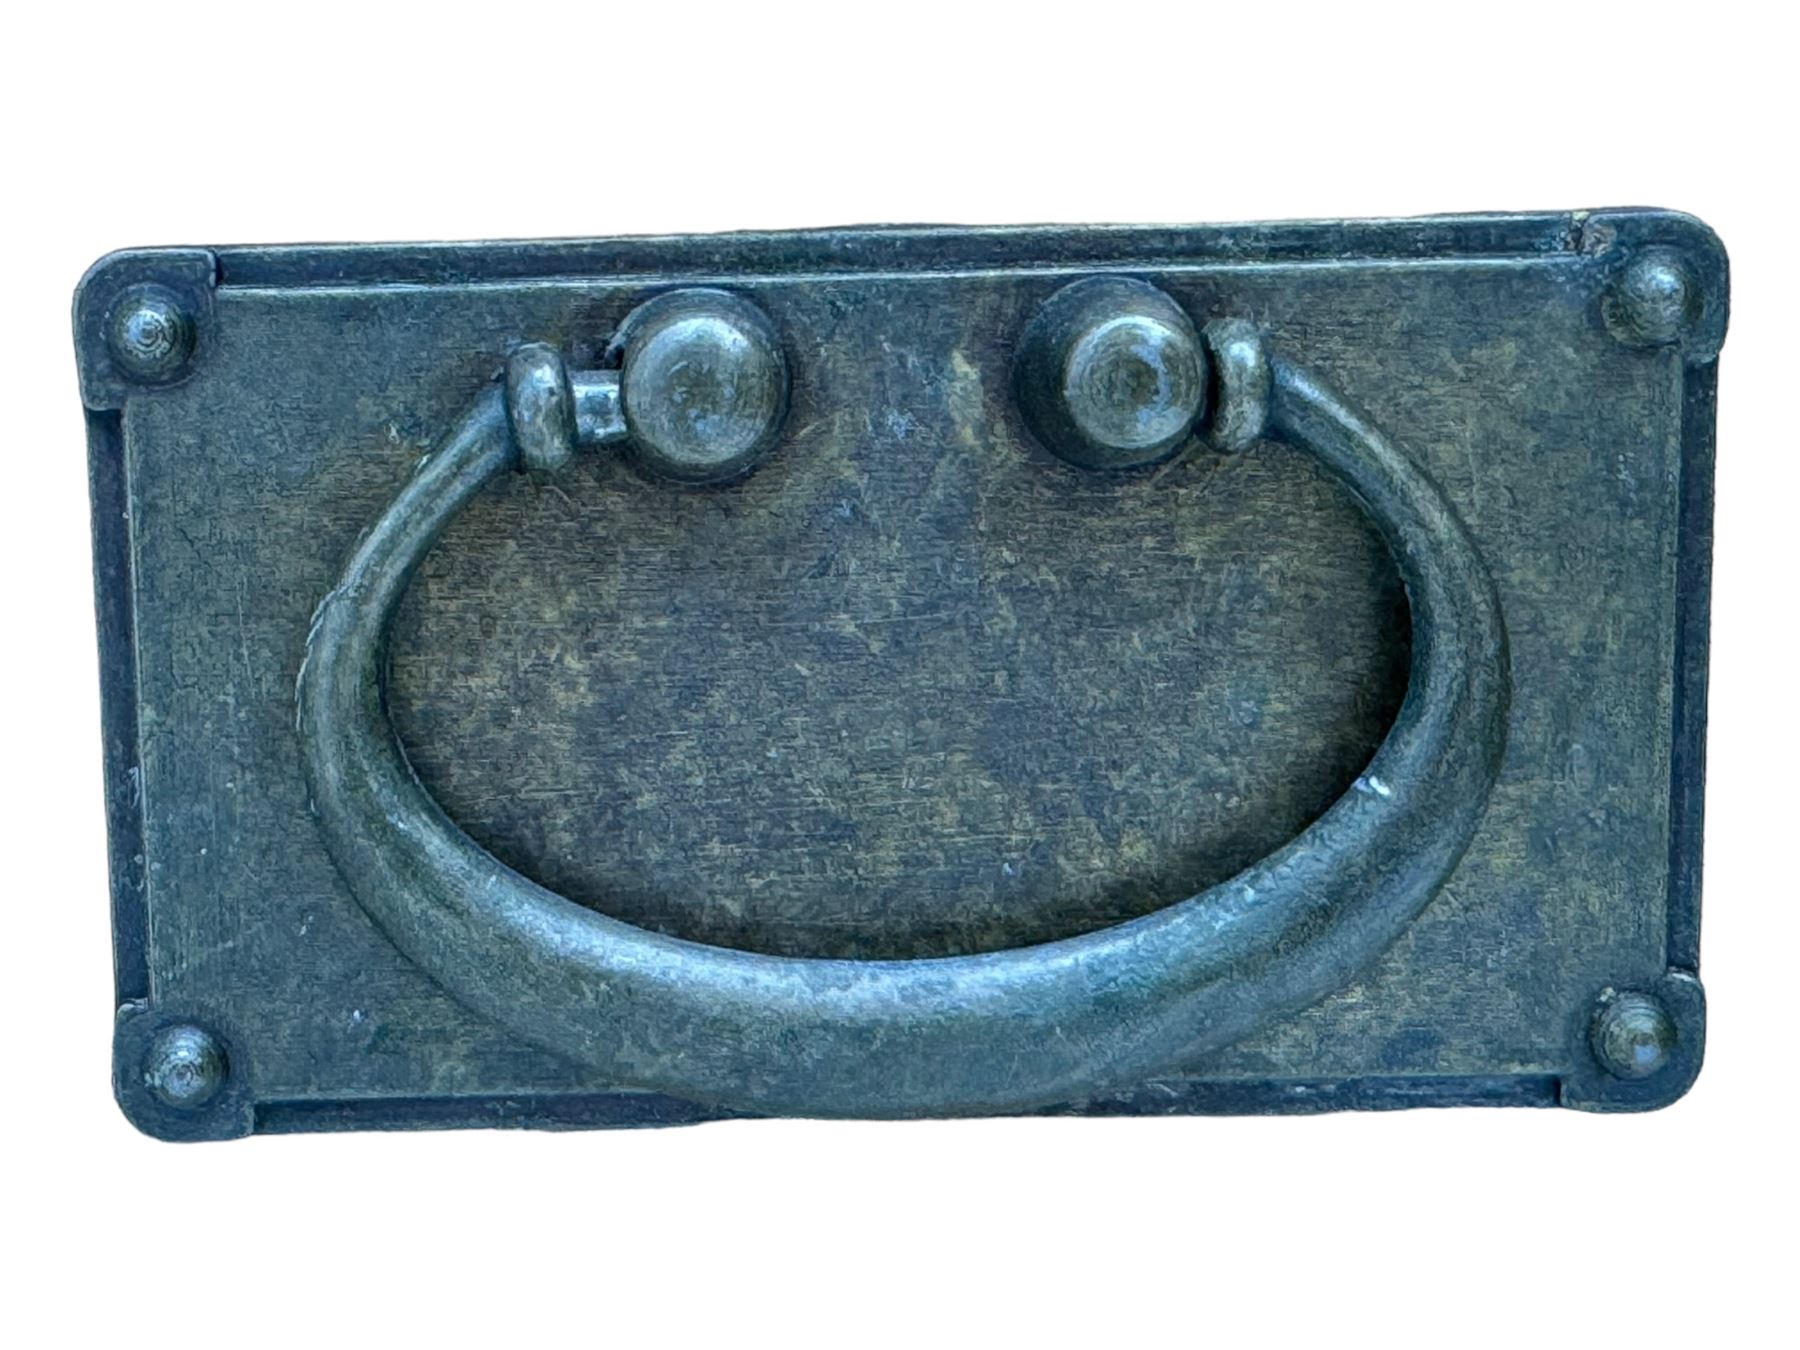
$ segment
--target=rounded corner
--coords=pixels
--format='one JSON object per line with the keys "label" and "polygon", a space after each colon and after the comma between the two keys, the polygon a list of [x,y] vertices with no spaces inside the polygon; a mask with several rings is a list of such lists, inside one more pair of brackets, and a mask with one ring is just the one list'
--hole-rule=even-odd
{"label": "rounded corner", "polygon": [[1698,215],[1666,208],[1631,208],[1593,211],[1582,219],[1582,250],[1600,262],[1603,276],[1611,279],[1628,266],[1630,259],[1648,252],[1677,256],[1698,292],[1699,304],[1678,341],[1685,363],[1695,366],[1718,358],[1729,324],[1729,257],[1721,236]]}
{"label": "rounded corner", "polygon": [[72,292],[71,311],[78,325],[91,311],[90,297],[102,291],[109,297],[118,286],[113,277],[114,272],[130,269],[135,261],[142,258],[144,251],[139,249],[121,248],[108,251],[96,259],[83,271]]}
{"label": "rounded corner", "polygon": [[170,1105],[153,1091],[143,1063],[160,1033],[184,1025],[184,1019],[168,1015],[141,1001],[124,1004],[117,1013],[112,1048],[112,1096],[122,1116],[142,1135],[160,1142],[183,1143],[236,1139],[254,1133],[255,1114],[240,1047],[222,1037],[222,1043],[229,1046],[236,1061],[221,1089],[197,1106]]}
{"label": "rounded corner", "polygon": [[204,340],[212,320],[213,294],[220,278],[217,256],[207,249],[172,247],[168,248],[124,248],[104,254],[88,267],[77,283],[71,299],[71,319],[83,400],[91,410],[115,409],[135,387],[171,383],[166,373],[121,368],[107,333],[109,319],[123,296],[140,286],[166,291],[169,302],[183,312],[191,326],[189,340]]}
{"label": "rounded corner", "polygon": [[172,1128],[166,1113],[146,1109],[148,1104],[144,1094],[134,1091],[129,1083],[116,1072],[112,1084],[112,1096],[119,1114],[141,1137],[163,1143],[189,1142],[193,1136]]}
{"label": "rounded corner", "polygon": [[1652,996],[1673,1024],[1674,1034],[1667,1063],[1655,1074],[1634,1078],[1609,1072],[1590,1048],[1590,1027],[1595,1007],[1603,1008],[1616,996],[1634,994],[1632,990],[1607,988],[1576,1018],[1579,1027],[1575,1066],[1560,1084],[1559,1101],[1562,1106],[1582,1111],[1611,1114],[1637,1114],[1663,1110],[1685,1097],[1696,1083],[1704,1066],[1707,1017],[1704,990],[1696,973],[1676,969],[1640,988],[1642,994]]}
{"label": "rounded corner", "polygon": [[1593,213],[1591,219],[1632,220],[1636,231],[1647,237],[1654,237],[1657,242],[1689,252],[1699,257],[1715,259],[1722,263],[1728,259],[1727,251],[1720,235],[1707,221],[1697,214],[1674,208],[1658,207],[1645,207],[1622,211],[1602,211]]}

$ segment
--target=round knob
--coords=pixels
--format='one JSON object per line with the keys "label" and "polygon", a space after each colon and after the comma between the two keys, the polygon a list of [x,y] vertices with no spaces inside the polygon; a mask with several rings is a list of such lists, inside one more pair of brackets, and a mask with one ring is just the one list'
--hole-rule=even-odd
{"label": "round knob", "polygon": [[1207,406],[1208,362],[1199,334],[1185,312],[1166,294],[1145,282],[1119,276],[1080,280],[1060,290],[1045,303],[1026,330],[1015,371],[1016,392],[1029,427],[1046,448],[1073,464],[1089,469],[1121,469],[1151,463],[1168,455],[1189,438]]}
{"label": "round knob", "polygon": [[656,475],[688,483],[715,483],[741,476],[773,444],[787,407],[788,369],[772,325],[756,306],[730,293],[703,288],[666,293],[640,306],[622,324],[609,349],[621,360],[620,403],[628,435],[627,454]]}

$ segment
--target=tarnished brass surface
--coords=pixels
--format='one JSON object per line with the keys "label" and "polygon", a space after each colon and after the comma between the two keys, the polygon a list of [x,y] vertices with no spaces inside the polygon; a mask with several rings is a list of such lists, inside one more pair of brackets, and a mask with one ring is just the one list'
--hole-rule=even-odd
{"label": "tarnished brass surface", "polygon": [[[522,343],[544,343],[576,372],[617,368],[611,337],[645,299],[685,287],[724,289],[767,314],[791,379],[779,433],[732,482],[683,488],[635,453],[579,454],[556,474],[504,475],[467,504],[418,569],[392,631],[387,707],[421,783],[478,846],[552,892],[638,928],[747,953],[858,960],[991,954],[1108,930],[1218,884],[1286,843],[1355,783],[1397,713],[1411,654],[1404,591],[1374,525],[1306,451],[1271,438],[1212,447],[1217,383],[1190,439],[1140,469],[1089,471],[1040,444],[1021,405],[1014,367],[1034,316],[1064,286],[1094,275],[1134,277],[1173,299],[1220,365],[1216,321],[1244,319],[1275,353],[1323,381],[1444,492],[1493,578],[1510,641],[1514,694],[1500,774],[1468,852],[1436,898],[1359,979],[1236,1042],[1074,1109],[1152,1111],[1491,1101],[1633,1107],[1670,1100],[1697,1072],[1702,1034],[1696,935],[1713,381],[1726,304],[1723,253],[1687,217],[1632,212],[1188,230],[860,231],[662,241],[116,254],[94,270],[75,316],[93,453],[121,1001],[120,1100],[145,1129],[186,1138],[270,1129],[465,1123],[599,1124],[694,1119],[744,1101],[674,1101],[532,1044],[448,995],[364,916],[309,812],[291,700],[312,617],[359,539]],[[603,380],[570,386],[582,434],[627,436],[631,410]]]}

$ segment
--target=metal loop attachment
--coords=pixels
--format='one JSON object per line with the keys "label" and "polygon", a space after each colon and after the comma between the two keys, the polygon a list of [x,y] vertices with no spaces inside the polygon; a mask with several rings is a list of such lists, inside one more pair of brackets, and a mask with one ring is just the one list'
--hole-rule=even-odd
{"label": "metal loop attachment", "polygon": [[1216,390],[1213,415],[1206,435],[1211,446],[1224,453],[1238,453],[1248,449],[1264,435],[1268,421],[1273,385],[1273,371],[1259,331],[1247,320],[1229,318],[1213,321],[1204,328],[1203,337]]}
{"label": "metal loop attachment", "polygon": [[1015,393],[1027,423],[1038,440],[1058,456],[1079,467],[1096,470],[1126,469],[1154,463],[1176,452],[1198,432],[1218,452],[1237,453],[1249,448],[1266,430],[1272,390],[1272,367],[1255,324],[1239,318],[1216,319],[1199,331],[1178,304],[1162,290],[1134,278],[1106,277],[1075,281],[1049,297],[1026,328],[1014,374]]}
{"label": "metal loop attachment", "polygon": [[557,349],[542,342],[523,344],[510,354],[503,375],[506,422],[522,469],[553,474],[571,461],[576,449],[622,442],[635,463],[657,476],[689,484],[715,484],[742,476],[772,447],[786,413],[788,370],[776,333],[762,312],[743,298],[718,290],[691,288],[655,296],[628,315],[607,350],[608,368],[570,373]]}
{"label": "metal loop attachment", "polygon": [[[1410,597],[1413,637],[1409,688],[1392,728],[1355,785],[1291,842],[1209,890],[1128,923],[1041,945],[942,959],[863,961],[786,958],[709,946],[632,927],[545,890],[480,847],[450,820],[408,767],[381,697],[384,639],[414,571],[450,520],[491,481],[520,462],[551,465],[575,442],[627,439],[687,482],[742,469],[779,423],[787,379],[752,323],[670,302],[622,332],[621,370],[558,379],[550,355],[527,349],[509,363],[505,392],[485,392],[369,530],[316,614],[296,692],[304,768],[325,845],[358,902],[403,953],[464,1004],[529,1041],[591,1067],[600,1083],[646,1088],[733,1110],[826,1116],[907,1116],[1008,1111],[1090,1098],[1173,1071],[1333,992],[1365,970],[1411,923],[1454,869],[1475,831],[1502,761],[1510,696],[1510,669],[1499,597],[1473,542],[1450,503],[1420,467],[1298,367],[1268,356],[1248,325],[1211,325],[1203,342],[1180,312],[1105,281],[1138,308],[1076,356],[1067,334],[1095,329],[1093,308],[1064,308],[1081,322],[1036,333],[1018,386],[1038,397],[1067,385],[1058,371],[1074,371],[1087,411],[1039,401],[1032,416],[1098,465],[1169,450],[1192,432],[1216,385],[1218,443],[1239,449],[1262,430],[1307,452],[1346,486],[1386,541]],[[648,391],[690,390],[705,414],[648,407]],[[693,342],[698,370],[685,371],[662,344]],[[1144,416],[1120,419],[1098,404],[1138,397]],[[724,449],[705,463],[710,436]]]}
{"label": "metal loop attachment", "polygon": [[508,425],[523,467],[534,471],[553,472],[564,466],[574,455],[577,437],[575,398],[567,368],[554,348],[540,342],[518,348],[508,359],[504,382]]}

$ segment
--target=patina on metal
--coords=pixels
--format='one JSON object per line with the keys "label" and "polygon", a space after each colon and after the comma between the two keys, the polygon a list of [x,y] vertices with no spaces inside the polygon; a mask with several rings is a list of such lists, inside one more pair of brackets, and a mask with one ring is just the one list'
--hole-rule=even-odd
{"label": "patina on metal", "polygon": [[[900,961],[832,960],[741,952],[638,929],[555,895],[495,858],[456,827],[412,772],[384,711],[381,666],[387,630],[413,572],[455,514],[500,473],[532,462],[537,420],[520,421],[520,401],[486,393],[370,531],[315,617],[299,682],[299,731],[312,799],[331,853],[358,900],[401,950],[462,1001],[533,1042],[592,1065],[609,1078],[722,1108],[792,1114],[866,1116],[967,1113],[1044,1106],[1130,1086],[1318,1000],[1367,967],[1415,918],[1462,856],[1500,764],[1510,692],[1505,633],[1492,583],[1452,507],[1415,467],[1297,368],[1275,363],[1270,428],[1321,460],[1369,511],[1398,563],[1412,606],[1412,680],[1393,729],[1349,791],[1288,845],[1200,896],[1083,936],[1000,952]],[[1103,355],[1076,341],[1061,395],[1084,409],[1077,420],[1132,455],[1178,443],[1199,413],[1205,358],[1193,329],[1136,332],[1136,320],[1100,319]],[[732,347],[697,335],[672,341],[663,360],[624,368],[623,403],[680,408],[680,422],[750,445],[766,441],[779,406],[755,357],[746,376],[710,355]],[[1263,412],[1231,413],[1230,422],[1263,421]]]}
{"label": "patina on metal", "polygon": [[900,1117],[1021,1111],[1158,1112],[1485,1103],[1640,1109],[1672,1101],[1698,1073],[1705,1015],[1695,968],[1713,375],[1725,317],[1724,256],[1703,226],[1664,212],[1181,230],[885,230],[537,245],[149,251],[104,259],[77,294],[76,331],[92,445],[121,1012],[114,1082],[128,1117],[170,1139],[348,1127],[661,1124],[743,1113]]}

